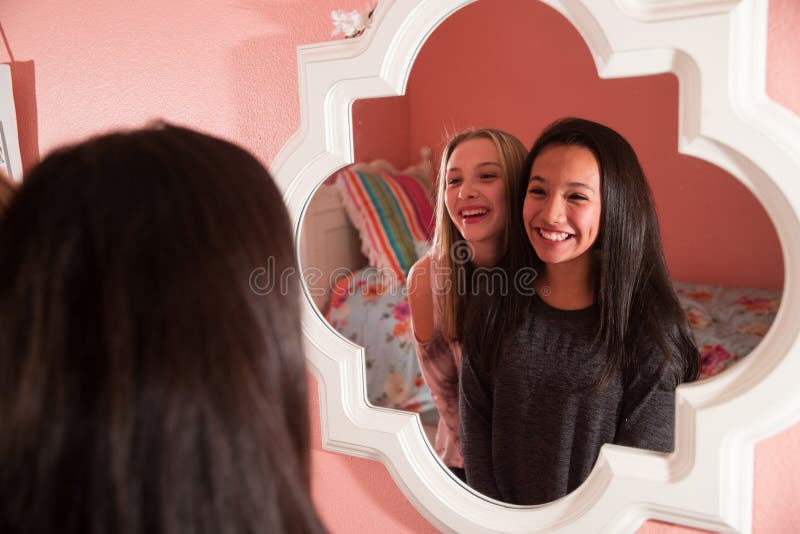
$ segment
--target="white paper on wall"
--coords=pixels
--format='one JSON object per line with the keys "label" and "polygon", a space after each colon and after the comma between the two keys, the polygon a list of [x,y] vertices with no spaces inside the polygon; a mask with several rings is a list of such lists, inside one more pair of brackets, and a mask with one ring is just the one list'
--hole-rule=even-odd
{"label": "white paper on wall", "polygon": [[13,96],[10,65],[2,64],[0,68],[0,171],[18,183],[22,178],[22,165],[20,153],[16,114]]}

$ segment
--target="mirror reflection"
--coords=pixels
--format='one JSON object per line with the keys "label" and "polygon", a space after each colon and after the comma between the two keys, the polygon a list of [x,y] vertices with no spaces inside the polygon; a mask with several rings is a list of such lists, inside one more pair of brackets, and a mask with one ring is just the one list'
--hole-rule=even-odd
{"label": "mirror reflection", "polygon": [[[457,422],[448,424],[440,392],[435,402],[419,364],[410,317],[409,269],[430,250],[436,199],[436,175],[446,139],[465,128],[488,126],[512,133],[529,148],[545,126],[560,116],[582,116],[607,125],[623,135],[635,149],[654,196],[669,275],[700,355],[700,379],[711,378],[751,352],[768,330],[779,304],[783,278],[780,245],[767,215],[756,199],[733,177],[709,163],[677,153],[678,82],[672,74],[600,81],[588,48],[570,23],[546,5],[522,0],[480,0],[456,12],[434,31],[416,59],[404,97],[360,100],[353,107],[355,164],[328,178],[316,191],[302,225],[301,261],[313,299],[332,327],[345,337],[365,347],[367,390],[371,404],[419,412],[432,443],[445,464],[463,477]],[[468,216],[484,217],[483,204]],[[425,147],[434,148],[431,157],[419,156]],[[427,341],[425,332],[417,332],[417,341]]]}

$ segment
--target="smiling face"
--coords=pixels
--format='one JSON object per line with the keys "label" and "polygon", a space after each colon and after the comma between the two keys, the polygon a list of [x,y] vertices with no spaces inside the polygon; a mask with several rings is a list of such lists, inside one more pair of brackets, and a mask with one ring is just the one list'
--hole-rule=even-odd
{"label": "smiling face", "polygon": [[460,143],[453,151],[448,161],[446,171],[445,202],[448,214],[463,238],[479,249],[483,247],[499,248],[503,238],[507,217],[506,180],[496,147],[492,140],[484,138],[474,138]]}
{"label": "smiling face", "polygon": [[530,172],[528,188],[523,207],[523,219],[528,236],[539,258],[548,266],[580,263],[590,267],[589,252],[596,240],[600,229],[601,209],[601,185],[599,166],[592,152],[583,147],[574,145],[553,145],[543,149],[534,161]]}

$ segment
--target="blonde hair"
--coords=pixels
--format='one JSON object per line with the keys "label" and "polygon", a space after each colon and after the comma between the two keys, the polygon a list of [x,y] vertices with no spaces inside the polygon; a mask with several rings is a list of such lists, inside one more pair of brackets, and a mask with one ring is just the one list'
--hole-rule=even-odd
{"label": "blonde hair", "polygon": [[465,141],[476,139],[488,139],[495,145],[505,180],[505,188],[507,208],[507,219],[502,239],[502,253],[506,253],[510,241],[515,233],[514,229],[519,223],[521,216],[521,201],[518,192],[521,183],[523,167],[527,152],[523,144],[514,135],[496,129],[482,128],[465,130],[450,137],[442,153],[436,189],[437,193],[435,213],[435,230],[432,249],[432,259],[438,270],[444,277],[443,283],[447,291],[437,297],[442,299],[442,316],[440,325],[444,339],[448,341],[460,340],[461,334],[460,326],[464,319],[465,307],[465,297],[463,283],[459,286],[458,281],[466,280],[467,269],[464,261],[453,261],[459,243],[465,240],[449,216],[445,203],[446,175],[448,162],[455,148]]}

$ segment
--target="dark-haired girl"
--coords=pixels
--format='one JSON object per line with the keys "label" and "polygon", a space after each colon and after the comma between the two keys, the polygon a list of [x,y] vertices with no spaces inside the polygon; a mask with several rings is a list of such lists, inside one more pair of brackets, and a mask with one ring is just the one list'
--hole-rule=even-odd
{"label": "dark-haired girl", "polygon": [[468,485],[491,497],[514,504],[537,504],[554,500],[577,488],[588,476],[604,442],[667,452],[673,450],[674,394],[677,384],[697,378],[699,356],[667,273],[651,192],[633,149],[624,138],[610,128],[588,120],[569,118],[552,123],[537,139],[527,158],[522,218],[531,246],[508,256],[511,272],[527,261],[538,269],[533,298],[518,289],[505,296],[486,288],[481,306],[473,306],[465,331],[476,334],[465,339],[461,378],[462,447]]}
{"label": "dark-haired girl", "polygon": [[192,130],[163,124],[147,129],[103,135],[51,153],[25,177],[0,226],[0,533],[122,533],[323,533],[309,490],[309,436],[305,363],[300,335],[299,287],[265,293],[250,285],[253,273],[270,261],[278,272],[296,272],[291,227],[282,196],[266,169],[250,153],[228,142]]}

